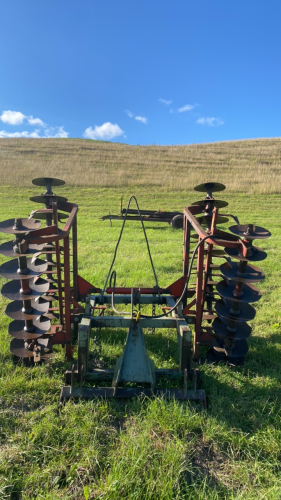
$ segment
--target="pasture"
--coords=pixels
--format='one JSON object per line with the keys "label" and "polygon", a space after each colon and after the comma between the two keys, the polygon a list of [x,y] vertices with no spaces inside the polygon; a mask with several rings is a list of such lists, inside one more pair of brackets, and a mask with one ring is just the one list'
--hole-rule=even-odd
{"label": "pasture", "polygon": [[[37,206],[28,199],[41,191],[30,183],[33,178],[47,175],[64,179],[67,185],[53,190],[79,205],[78,222],[79,275],[97,286],[103,286],[121,227],[121,221],[101,221],[100,217],[108,213],[119,213],[121,195],[125,206],[129,195],[136,194],[140,208],[179,210],[200,198],[192,188],[197,184],[210,180],[226,183],[226,190],[216,197],[230,202],[227,211],[239,217],[240,224],[253,223],[268,228],[273,236],[257,245],[267,250],[268,258],[259,264],[266,276],[265,282],[258,285],[264,296],[256,305],[257,312],[245,364],[239,367],[201,364],[202,386],[206,389],[208,408],[202,411],[196,404],[174,401],[152,400],[69,402],[60,411],[57,405],[66,364],[61,348],[57,347],[50,363],[32,368],[13,363],[9,350],[8,319],[3,312],[8,301],[0,297],[0,498],[13,500],[42,499],[86,500],[97,499],[171,500],[176,499],[209,500],[275,500],[281,497],[281,367],[281,291],[280,261],[281,230],[278,212],[281,192],[281,138],[185,146],[137,146],[73,139],[0,139],[1,220],[16,217],[27,217]],[[153,280],[140,223],[127,222],[116,260],[117,285],[152,286]],[[160,286],[166,286],[181,275],[182,255],[182,233],[164,224],[146,223],[147,236]],[[147,351],[157,367],[174,368],[176,361],[177,346],[174,332],[159,331],[153,336],[146,332]],[[126,336],[126,330],[112,331],[101,331],[102,349],[99,362],[106,367],[113,367],[116,359],[121,354]],[[1,233],[1,242],[12,239]],[[0,255],[0,264],[7,260]],[[1,288],[6,281],[0,277]],[[219,226],[226,230],[230,224]]]}

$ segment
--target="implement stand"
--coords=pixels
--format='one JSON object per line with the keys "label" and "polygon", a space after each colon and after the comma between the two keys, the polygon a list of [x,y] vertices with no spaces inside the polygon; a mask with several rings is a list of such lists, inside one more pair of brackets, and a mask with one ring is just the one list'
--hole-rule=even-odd
{"label": "implement stand", "polygon": [[[142,395],[150,397],[157,396],[186,400],[198,400],[204,407],[206,403],[205,390],[197,390],[197,370],[190,370],[192,352],[191,331],[184,318],[174,313],[174,317],[154,318],[141,318],[137,315],[129,317],[99,316],[90,315],[84,316],[79,327],[78,338],[78,361],[76,370],[74,364],[71,370],[66,372],[66,382],[70,382],[70,386],[66,386],[61,389],[60,404],[71,398],[82,398],[107,397],[128,398]],[[88,369],[89,351],[89,342],[92,328],[108,327],[129,327],[123,354],[116,362],[115,370],[92,370]],[[173,328],[177,330],[179,351],[179,370],[155,370],[154,363],[147,355],[143,328]],[[145,297],[132,293],[131,297],[127,295],[115,297],[116,301],[134,305],[134,297],[140,303],[148,303],[152,301],[165,305],[168,310],[171,306],[171,302],[175,303],[171,298],[163,295],[159,296],[145,296]],[[161,389],[156,387],[156,382],[159,377],[164,377],[168,379],[181,380],[183,384],[183,389]],[[111,380],[111,387],[83,387],[83,381],[102,381]],[[100,301],[100,296],[89,296],[85,310],[90,311],[91,307],[95,310],[95,305]],[[103,296],[103,302],[110,304],[111,296]],[[188,390],[188,379],[191,379],[192,388]]]}

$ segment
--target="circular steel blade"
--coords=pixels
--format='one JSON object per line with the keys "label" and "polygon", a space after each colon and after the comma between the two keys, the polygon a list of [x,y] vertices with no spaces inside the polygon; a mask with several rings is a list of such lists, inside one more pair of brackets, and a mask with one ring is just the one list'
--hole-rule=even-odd
{"label": "circular steel blade", "polygon": [[24,327],[25,327],[25,321],[21,320],[12,321],[9,325],[8,329],[8,333],[13,337],[18,339],[31,340],[38,338],[46,334],[51,327],[51,323],[49,319],[43,316],[38,319],[34,319],[33,322],[34,330],[31,332],[26,331]]}
{"label": "circular steel blade", "polygon": [[195,192],[196,191],[203,192],[209,192],[207,191],[215,192],[222,191],[227,187],[223,184],[214,182],[207,182],[202,184],[201,184],[194,187]]}
{"label": "circular steel blade", "polygon": [[24,313],[22,310],[23,306],[23,302],[20,300],[14,301],[8,304],[4,313],[9,317],[15,320],[28,320],[36,318],[48,312],[49,306],[49,302],[42,299],[40,299],[40,302],[32,298],[31,303],[32,311],[28,313]]}
{"label": "circular steel blade", "polygon": [[237,249],[233,248],[226,248],[224,249],[227,255],[228,255],[232,258],[240,260],[246,260],[252,262],[256,262],[264,260],[267,256],[267,253],[262,249],[252,246],[251,248],[251,252],[249,256],[250,257],[244,257],[239,253]]}
{"label": "circular steel blade", "polygon": [[219,316],[226,319],[241,322],[249,321],[253,320],[256,314],[255,309],[251,305],[247,304],[239,303],[239,314],[234,314],[232,311],[232,302],[227,300],[225,304],[223,300],[218,300],[215,305],[215,309],[218,315]]}
{"label": "circular steel blade", "polygon": [[28,257],[36,253],[41,251],[43,247],[43,245],[29,245],[29,246],[25,253],[20,253],[14,252],[14,248],[15,244],[13,241],[7,241],[7,242],[0,245],[0,253],[6,257],[24,257],[24,256]]}
{"label": "circular steel blade", "polygon": [[40,275],[44,273],[47,269],[47,263],[40,259],[37,259],[33,262],[31,262],[31,259],[27,259],[27,266],[29,270],[28,274],[17,273],[18,267],[19,269],[18,259],[14,259],[1,265],[0,268],[0,275],[10,280],[30,279],[31,277],[35,277]]}
{"label": "circular steel blade", "polygon": [[[51,214],[43,212],[36,212],[35,214],[30,217],[33,218],[42,220],[43,219],[47,219],[47,216]],[[69,214],[65,214],[61,212],[58,212],[57,214],[58,216],[58,220],[61,221],[67,219],[69,216]]]}
{"label": "circular steel blade", "polygon": [[260,299],[262,295],[260,291],[254,285],[248,284],[244,284],[242,290],[243,294],[236,296],[232,294],[235,292],[236,283],[232,281],[228,284],[224,279],[217,284],[216,288],[219,294],[225,299],[237,301],[245,303],[249,303],[256,302]]}
{"label": "circular steel blade", "polygon": [[247,353],[249,349],[247,341],[245,339],[237,340],[230,340],[229,343],[226,339],[218,338],[217,337],[218,348],[214,347],[213,348],[214,351],[220,353],[219,349],[224,349],[226,357],[229,362],[231,362],[232,358],[234,362],[235,358],[244,357]]}
{"label": "circular steel blade", "polygon": [[[10,345],[10,352],[15,355],[21,358],[24,358],[33,357],[33,351],[25,348],[25,340],[21,339],[14,338],[11,342]],[[48,343],[48,339],[43,339],[39,338],[36,342],[41,348],[41,358],[43,359],[47,359],[50,355],[50,350],[51,349],[47,348]]]}
{"label": "circular steel blade", "polygon": [[193,202],[192,205],[198,205],[203,209],[201,210],[205,209],[206,205],[208,205],[212,207],[223,208],[227,206],[228,206],[228,202],[222,200],[208,199],[207,197],[207,199],[196,201],[198,202]]}
{"label": "circular steel blade", "polygon": [[54,293],[51,293],[47,295],[43,295],[42,298],[47,301],[51,302],[53,301],[57,301],[59,300],[58,296]]}
{"label": "circular steel blade", "polygon": [[245,273],[239,275],[239,262],[230,262],[232,263],[226,262],[220,266],[220,271],[223,275],[225,277],[231,280],[239,281],[245,283],[249,283],[258,282],[264,280],[265,276],[262,270],[257,267],[251,265],[247,265]]}
{"label": "circular steel blade", "polygon": [[45,313],[45,315],[48,319],[53,320],[59,319],[59,313],[53,312],[55,311],[51,311],[47,313]]}
{"label": "circular steel blade", "polygon": [[225,338],[225,337],[238,340],[247,338],[251,335],[252,329],[247,323],[234,323],[237,327],[237,331],[236,332],[232,332],[227,329],[229,323],[228,321],[224,319],[217,318],[212,322],[212,327],[216,335]]}
{"label": "circular steel blade", "polygon": [[[24,234],[29,232],[40,228],[41,224],[40,220],[23,218],[22,219],[18,218],[19,219],[10,219],[0,222],[0,232],[11,234]],[[17,227],[15,222],[16,221],[18,221]]]}
{"label": "circular steel blade", "polygon": [[[54,195],[50,195],[46,194],[47,195],[42,195],[31,197],[30,200],[31,201],[39,203],[42,203],[48,206],[53,202],[67,202],[67,198],[59,196]],[[34,219],[29,219],[32,220]]]}
{"label": "circular steel blade", "polygon": [[51,287],[53,288],[52,286],[53,284],[58,282],[57,279],[53,278],[45,278],[45,279],[49,284],[50,282]]}
{"label": "circular steel blade", "polygon": [[[201,224],[206,224],[212,220],[212,216],[208,216],[202,215],[203,216],[196,217],[197,221]],[[222,216],[218,215],[217,217],[216,224],[221,224],[225,223],[229,221],[229,218]]]}
{"label": "circular steel blade", "polygon": [[[266,229],[262,227],[253,225],[251,224],[247,224],[245,225],[234,225],[230,227],[229,228],[229,232],[230,231],[237,236],[244,238],[248,240],[259,239],[265,239],[271,236],[271,233]],[[250,231],[248,231],[249,225],[250,227]]]}
{"label": "circular steel blade", "polygon": [[33,299],[41,296],[46,293],[49,289],[50,285],[47,281],[41,278],[38,278],[35,283],[33,279],[29,279],[29,288],[31,289],[30,293],[20,293],[21,288],[21,284],[19,280],[14,280],[7,283],[3,286],[1,290],[1,294],[5,297],[10,300],[22,300]]}
{"label": "circular steel blade", "polygon": [[61,186],[65,184],[65,181],[60,179],[48,177],[44,177],[46,178],[36,178],[32,180],[32,183],[37,186],[46,187],[46,185],[50,183],[53,186]]}
{"label": "circular steel blade", "polygon": [[1,254],[7,257],[11,257],[28,256],[32,255],[35,253],[39,252],[43,249],[43,245],[35,245],[37,244],[30,245],[25,253],[20,253],[14,252],[13,248],[14,248],[15,244],[13,241],[9,241],[4,243],[0,245],[0,254]]}

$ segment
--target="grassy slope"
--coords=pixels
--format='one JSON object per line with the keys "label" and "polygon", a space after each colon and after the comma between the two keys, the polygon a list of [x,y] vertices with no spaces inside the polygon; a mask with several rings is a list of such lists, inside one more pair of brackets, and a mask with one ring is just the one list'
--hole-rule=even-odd
{"label": "grassy slope", "polygon": [[[281,320],[279,256],[281,233],[275,207],[280,204],[278,195],[254,194],[247,195],[237,167],[242,163],[241,149],[246,163],[261,150],[260,161],[263,165],[268,158],[267,174],[280,171],[279,162],[281,139],[184,147],[157,148],[153,146],[145,148],[72,140],[47,141],[23,140],[0,141],[0,146],[3,157],[0,170],[4,184],[28,185],[25,189],[1,187],[1,219],[26,215],[36,207],[28,198],[39,192],[41,188],[31,187],[30,178],[48,174],[67,179],[68,164],[83,164],[90,180],[86,183],[77,170],[72,171],[72,183],[88,187],[60,187],[56,191],[79,204],[79,274],[99,286],[103,284],[120,229],[120,222],[114,222],[112,227],[98,219],[101,214],[118,212],[120,195],[137,194],[141,207],[179,209],[199,196],[190,187],[206,178],[225,182],[228,188],[219,198],[229,201],[229,212],[237,215],[242,223],[253,222],[272,230],[272,237],[258,245],[267,249],[269,258],[260,264],[266,274],[266,282],[259,286],[265,295],[256,306],[257,312],[245,366],[238,368],[204,365],[200,368],[208,398],[208,409],[202,412],[187,403],[152,401],[70,403],[59,413],[57,403],[65,366],[62,351],[58,348],[50,364],[30,370],[13,364],[9,352],[8,319],[3,313],[7,301],[1,298],[0,431],[0,498],[76,499],[89,498],[171,499],[176,498],[207,499],[276,499],[281,497],[280,474],[280,452],[281,444],[280,421],[280,328]],[[131,223],[125,231],[116,263],[117,284],[153,284],[142,234],[138,224]],[[167,285],[181,274],[181,234],[165,225],[147,224],[148,236],[160,284]],[[192,147],[198,166],[191,181],[174,190],[158,176],[154,185],[141,165],[138,177],[130,177],[130,166],[137,160],[129,151],[136,151],[149,162],[157,152],[157,166],[163,162],[161,149],[169,151],[174,178],[187,166],[192,156]],[[176,361],[176,346],[174,336],[163,331],[152,337],[147,333],[147,349],[157,366],[172,367]],[[103,362],[110,367],[121,352],[126,332],[102,332]],[[214,155],[223,150],[220,163],[235,164],[233,172],[211,174],[210,149]],[[107,161],[108,180],[115,172],[118,188],[106,187],[111,182],[95,187],[96,171]],[[263,184],[258,173],[249,187],[259,193],[280,192],[280,182],[275,181],[275,189]],[[122,187],[121,163],[131,181]],[[53,155],[42,167],[42,150]],[[59,155],[70,150],[76,154],[69,154],[62,165]],[[89,148],[87,161],[83,160],[82,146]],[[172,161],[178,153],[181,162]],[[23,163],[27,180],[22,174]],[[167,169],[166,176],[173,178]]]}
{"label": "grassy slope", "polygon": [[229,192],[260,193],[279,193],[281,189],[280,166],[281,139],[265,139],[184,146],[131,146],[107,142],[78,139],[1,139],[0,152],[1,185],[16,186],[20,184],[29,187],[31,178],[44,176],[47,170],[50,176],[56,176],[60,171],[67,180],[69,185],[118,187],[131,186],[171,189],[188,190],[210,177],[214,177],[227,184]]}

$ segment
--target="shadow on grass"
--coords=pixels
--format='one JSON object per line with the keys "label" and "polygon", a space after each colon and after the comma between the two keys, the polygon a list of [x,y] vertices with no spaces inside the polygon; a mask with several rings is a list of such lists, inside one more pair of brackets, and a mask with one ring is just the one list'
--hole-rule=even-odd
{"label": "shadow on grass", "polygon": [[280,418],[281,388],[281,350],[273,343],[280,342],[280,335],[273,334],[271,338],[253,337],[249,339],[250,351],[246,356],[244,365],[238,367],[226,366],[221,363],[217,365],[204,364],[202,368],[202,380],[203,386],[206,391],[208,406],[208,413],[231,428],[235,428],[247,433],[255,432],[266,425],[276,425],[276,419]]}

